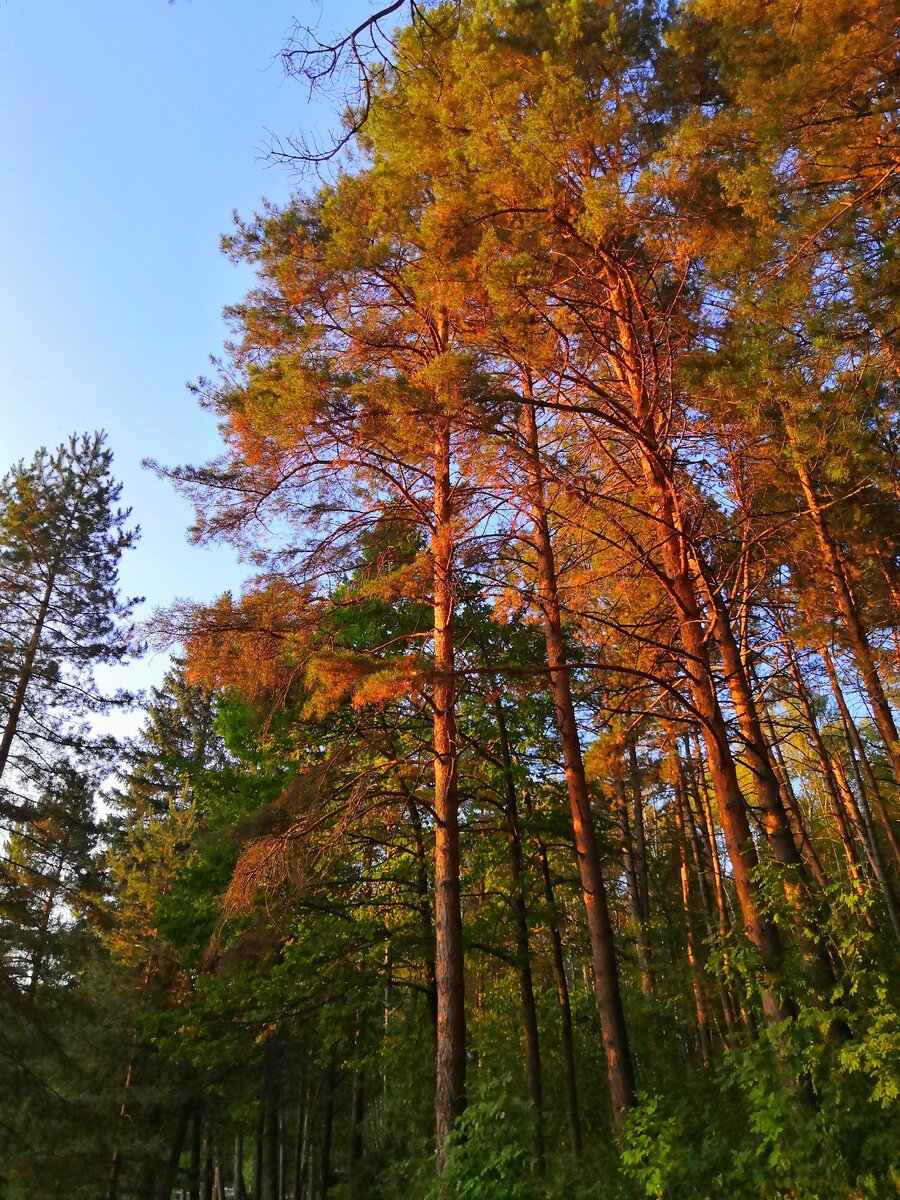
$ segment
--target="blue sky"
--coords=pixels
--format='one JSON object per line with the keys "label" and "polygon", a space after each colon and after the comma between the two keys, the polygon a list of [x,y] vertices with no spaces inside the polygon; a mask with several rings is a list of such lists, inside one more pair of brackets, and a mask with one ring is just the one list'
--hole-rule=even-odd
{"label": "blue sky", "polygon": [[[311,104],[303,84],[285,79],[276,56],[295,17],[329,32],[372,10],[365,0],[333,0],[322,7],[305,0],[64,0],[0,0],[0,470],[44,444],[55,445],[75,431],[106,428],[126,497],[144,534],[123,568],[124,588],[149,598],[144,613],[181,595],[205,599],[239,583],[245,572],[226,549],[200,550],[186,544],[189,506],[139,465],[144,456],[171,463],[204,461],[218,450],[214,420],[200,411],[184,385],[205,371],[225,336],[220,310],[243,293],[250,279],[220,256],[219,241],[235,209],[247,215],[263,196],[281,202],[298,183],[289,171],[264,159],[270,131],[283,137],[327,128],[333,117],[327,104]],[[156,678],[165,664],[157,658],[131,671],[142,684]]]}

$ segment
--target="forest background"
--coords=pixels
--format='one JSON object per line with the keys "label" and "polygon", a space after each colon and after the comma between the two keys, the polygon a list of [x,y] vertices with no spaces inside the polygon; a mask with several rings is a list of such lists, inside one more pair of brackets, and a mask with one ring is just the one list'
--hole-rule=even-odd
{"label": "forest background", "polygon": [[[108,303],[131,314],[135,288],[108,286],[144,273],[155,289],[136,292],[173,364],[196,331],[167,334],[201,299],[162,274],[148,209],[105,196],[56,130],[71,195],[108,213],[108,254],[57,292],[41,284],[58,229],[39,204],[10,255],[36,269],[10,312],[4,385],[29,399],[11,408],[11,437],[33,434],[32,397],[55,391],[78,409],[92,375],[72,372],[76,344],[90,343],[118,398],[109,438],[86,432],[14,463],[0,486],[0,955],[0,1187],[4,1196],[263,1197],[876,1197],[896,1195],[900,906],[898,624],[896,23],[886,3],[653,4],[476,0],[430,5],[399,1],[348,16],[343,35],[284,25],[267,51],[280,85],[338,106],[344,121],[264,135],[291,188],[253,214],[255,191],[223,244],[248,293],[225,311],[231,340],[170,421],[145,390],[156,360],[123,380],[126,342],[97,324]],[[182,146],[179,182],[206,203],[224,187],[233,129],[204,174],[178,130],[177,110],[210,101],[202,78],[162,94],[164,138],[147,118],[148,53],[101,61],[105,83],[143,112],[145,189],[154,197],[152,162]],[[148,503],[155,616],[138,624],[129,571],[138,536],[119,481],[117,429],[130,455],[156,454],[148,484],[189,501]],[[136,696],[146,640],[175,659],[149,696]],[[208,570],[173,551],[190,508],[194,546],[229,548]],[[219,438],[191,447],[183,416],[195,402],[218,420]],[[25,349],[65,304],[60,355]],[[210,61],[201,22],[187,19],[186,62]],[[218,74],[221,103],[235,109],[239,78]],[[22,156],[27,125],[6,122],[5,135]],[[125,131],[129,108],[104,107]]]}

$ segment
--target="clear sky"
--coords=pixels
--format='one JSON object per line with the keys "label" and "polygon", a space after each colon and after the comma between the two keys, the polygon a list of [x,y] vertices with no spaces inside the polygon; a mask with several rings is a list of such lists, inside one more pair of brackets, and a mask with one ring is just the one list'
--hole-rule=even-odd
{"label": "clear sky", "polygon": [[[122,571],[127,591],[148,596],[144,613],[181,595],[208,599],[245,576],[228,551],[193,549],[185,540],[191,512],[166,483],[140,468],[144,456],[172,464],[203,461],[217,451],[215,422],[198,408],[184,385],[205,371],[226,336],[220,310],[241,296],[250,279],[221,257],[218,238],[230,227],[232,210],[251,213],[262,196],[281,202],[298,183],[288,170],[265,159],[270,131],[283,137],[326,127],[333,119],[327,104],[311,105],[304,85],[285,78],[276,56],[295,18],[331,33],[372,9],[362,0],[179,0],[0,0],[0,470],[44,444],[55,446],[72,432],[104,428],[115,455],[115,469],[144,536]],[[157,678],[164,664],[157,659],[132,672],[141,683]]]}

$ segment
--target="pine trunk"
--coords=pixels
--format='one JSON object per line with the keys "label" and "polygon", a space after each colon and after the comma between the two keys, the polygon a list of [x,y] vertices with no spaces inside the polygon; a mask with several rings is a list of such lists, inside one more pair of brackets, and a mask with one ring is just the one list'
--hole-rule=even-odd
{"label": "pine trunk", "polygon": [[442,422],[436,434],[433,455],[434,477],[434,523],[431,547],[434,586],[433,623],[434,670],[434,716],[435,906],[437,1018],[435,1118],[438,1170],[444,1167],[448,1137],[465,1106],[466,1040],[460,877],[458,754],[455,708],[454,595],[454,550],[450,439],[449,423]]}
{"label": "pine trunk", "polygon": [[582,755],[563,634],[552,543],[544,501],[542,470],[534,405],[526,402],[523,407],[525,438],[528,449],[528,486],[537,560],[537,590],[544,621],[545,644],[555,719],[559,736],[572,822],[576,856],[589,935],[594,991],[604,1049],[614,1129],[620,1137],[635,1096],[633,1066],[623,1010],[612,929]]}

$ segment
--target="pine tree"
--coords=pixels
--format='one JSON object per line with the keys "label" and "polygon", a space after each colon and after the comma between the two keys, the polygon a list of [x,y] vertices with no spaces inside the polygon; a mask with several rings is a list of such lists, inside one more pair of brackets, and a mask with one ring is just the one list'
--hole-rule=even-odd
{"label": "pine tree", "polygon": [[124,694],[104,695],[95,682],[94,668],[123,662],[132,650],[126,622],[135,601],[122,599],[117,585],[121,554],[134,544],[139,530],[126,528],[130,512],[117,507],[122,488],[111,475],[112,456],[101,433],[72,438],[52,453],[41,448],[29,463],[23,460],[11,468],[0,484],[0,643],[3,652],[0,673],[0,772],[6,816],[21,809],[21,791],[28,781],[45,778],[58,760],[100,744],[87,728],[84,719],[127,699]]}

